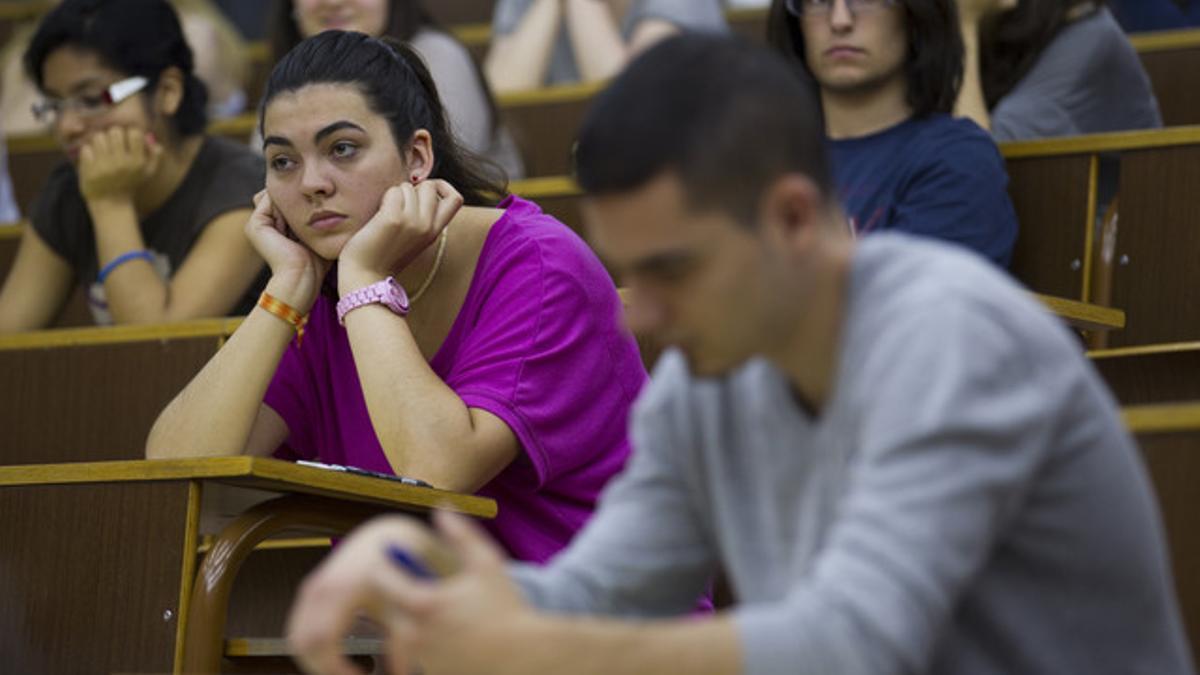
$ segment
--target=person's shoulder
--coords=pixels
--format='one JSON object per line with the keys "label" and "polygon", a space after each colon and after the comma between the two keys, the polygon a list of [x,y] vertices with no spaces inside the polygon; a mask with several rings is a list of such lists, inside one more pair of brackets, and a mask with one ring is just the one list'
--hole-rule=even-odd
{"label": "person's shoulder", "polygon": [[220,169],[219,174],[227,170],[239,177],[249,174],[261,179],[265,174],[265,161],[262,155],[256,152],[246,144],[221,136],[206,136],[204,140],[204,148],[202,152],[211,153],[213,160]]}
{"label": "person's shoulder", "polygon": [[933,114],[919,120],[914,131],[914,138],[905,151],[911,165],[919,172],[927,170],[949,171],[966,178],[986,176],[992,177],[997,170],[1003,170],[1003,160],[998,147],[991,135],[972,120],[943,114]]}
{"label": "person's shoulder", "polygon": [[250,207],[248,199],[263,188],[265,183],[265,160],[246,145],[224,137],[206,136],[201,151],[204,155],[202,172],[199,182],[203,201],[243,203]]}
{"label": "person's shoulder", "polygon": [[39,220],[51,210],[61,211],[62,207],[75,202],[82,203],[82,197],[78,185],[78,175],[74,166],[65,159],[53,168],[38,192],[32,212],[34,224],[39,225]]}
{"label": "person's shoulder", "polygon": [[79,192],[78,185],[78,174],[75,167],[65,159],[54,166],[43,185],[43,191],[57,196]]}
{"label": "person's shoulder", "polygon": [[864,332],[879,337],[889,332],[904,333],[903,325],[917,331],[929,331],[931,344],[937,344],[938,332],[948,325],[972,325],[981,330],[1009,336],[1011,344],[1053,344],[1052,350],[1079,351],[1066,337],[1067,332],[1059,321],[1031,294],[1001,269],[973,251],[939,241],[897,233],[880,233],[864,240],[858,245],[852,268],[852,298],[870,309],[859,318],[872,326]]}
{"label": "person's shoulder", "polygon": [[423,57],[432,70],[435,63],[463,63],[470,64],[471,58],[468,49],[452,35],[444,31],[434,28],[426,27],[419,30],[409,41],[410,46]]}
{"label": "person's shoulder", "polygon": [[934,113],[919,119],[916,124],[915,135],[922,147],[934,151],[932,154],[940,156],[953,156],[966,150],[990,154],[998,154],[998,149],[995,142],[989,133],[972,120],[965,117],[957,117],[942,113]]}
{"label": "person's shoulder", "polygon": [[569,227],[551,215],[546,213],[537,205],[514,195],[501,202],[499,208],[504,209],[504,215],[496,222],[490,235],[496,253],[528,258],[527,263],[540,265],[548,271],[564,271],[570,274],[574,272],[585,271],[593,264],[599,264],[595,254],[583,239]]}

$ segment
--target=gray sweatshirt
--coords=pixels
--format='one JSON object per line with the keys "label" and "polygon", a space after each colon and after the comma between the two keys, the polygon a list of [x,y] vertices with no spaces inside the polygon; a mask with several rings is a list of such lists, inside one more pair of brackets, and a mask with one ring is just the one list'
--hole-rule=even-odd
{"label": "gray sweatshirt", "polygon": [[517,566],[513,573],[532,602],[553,611],[660,617],[688,612],[719,564],[725,569],[739,604],[732,610],[745,656],[745,673],[862,673],[1181,674],[1193,672],[1170,577],[1156,503],[1135,446],[1119,421],[1114,403],[1067,330],[1002,273],[969,253],[899,235],[880,234],[861,242],[853,264],[833,394],[815,419],[795,404],[787,379],[764,360],[752,361],[722,380],[692,378],[678,352],[665,355],[634,412],[632,463],[605,493],[595,517],[571,546],[545,569]]}

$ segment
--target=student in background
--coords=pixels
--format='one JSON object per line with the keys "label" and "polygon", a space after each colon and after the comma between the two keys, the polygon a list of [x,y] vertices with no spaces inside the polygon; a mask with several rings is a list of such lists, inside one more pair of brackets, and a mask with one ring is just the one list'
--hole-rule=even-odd
{"label": "student in background", "polygon": [[[244,89],[248,71],[244,41],[229,21],[207,0],[170,0],[178,15],[187,41],[193,52],[194,73],[208,88],[207,110],[210,118],[221,118],[240,114],[247,104]],[[33,115],[32,108],[40,99],[41,95],[35,83],[24,69],[23,57],[39,22],[31,22],[15,28],[0,54],[0,113],[9,134],[41,134],[47,131],[47,126]]]}
{"label": "student in background", "polygon": [[[975,674],[1145,673],[1191,675],[1193,668],[1175,597],[1157,504],[1140,457],[1105,386],[1061,323],[998,269],[960,248],[892,232],[853,241],[826,169],[820,114],[812,95],[774,55],[743,43],[691,36],[653,47],[601,94],[582,127],[576,161],[593,241],[629,284],[631,325],[677,346],[664,356],[634,410],[630,467],[611,484],[589,526],[549,566],[506,565],[503,553],[470,521],[440,512],[435,530],[402,515],[380,519],[344,541],[302,587],[287,629],[298,659],[311,673],[354,673],[342,654],[344,632],[361,611],[384,622],[393,673],[522,675],[686,673],[690,675]],[[686,614],[715,567],[725,568],[738,604],[711,617]],[[410,571],[422,563],[443,578],[421,578]],[[413,566],[400,566],[389,553],[398,549]]]}
{"label": "student in background", "polygon": [[204,135],[206,89],[194,74],[192,55],[171,5],[160,0],[67,0],[44,17],[24,57],[28,71],[44,98],[36,108],[65,151],[67,159],[54,170],[36,199],[9,275],[0,293],[0,333],[48,327],[78,282],[87,290],[89,307],[97,324],[160,322],[243,313],[252,307],[262,283],[263,264],[241,231],[262,178],[262,161],[240,144]]}
{"label": "student in background", "polygon": [[990,130],[998,142],[1162,127],[1162,120],[1150,81],[1126,35],[1101,0],[958,0],[968,64],[957,110]]}
{"label": "student in background", "polygon": [[775,0],[769,13],[769,43],[819,89],[837,189],[857,235],[892,230],[924,235],[964,245],[1004,267],[1009,263],[1017,232],[1016,216],[1006,190],[1008,180],[1004,163],[992,139],[973,122],[951,117],[963,71],[963,48],[957,32],[954,0]]}
{"label": "student in background", "polygon": [[500,92],[527,90],[549,85],[602,80],[612,77],[637,53],[658,41],[683,31],[723,31],[727,29],[719,0],[497,0],[494,11],[491,45],[485,62],[485,70],[493,88]]}
{"label": "student in background", "polygon": [[353,30],[377,37],[388,36],[406,43],[422,57],[430,71],[450,119],[452,130],[466,149],[490,161],[503,169],[508,179],[524,178],[524,168],[517,145],[501,121],[496,103],[481,71],[463,45],[450,34],[436,25],[419,0],[277,0],[273,14],[270,40],[274,62],[278,62],[303,39],[329,29]]}
{"label": "student in background", "polygon": [[578,235],[531,203],[505,194],[505,189],[456,145],[431,75],[414,49],[398,41],[331,29],[299,43],[273,70],[264,96],[261,121],[268,183],[245,230],[273,271],[262,301],[220,351],[164,411],[150,432],[146,454],[151,458],[275,454],[410,476],[444,489],[493,496],[501,506],[491,530],[517,559],[543,563],[559,551],[591,515],[600,488],[625,464],[627,411],[646,378],[636,343],[620,324],[620,298],[605,268]]}

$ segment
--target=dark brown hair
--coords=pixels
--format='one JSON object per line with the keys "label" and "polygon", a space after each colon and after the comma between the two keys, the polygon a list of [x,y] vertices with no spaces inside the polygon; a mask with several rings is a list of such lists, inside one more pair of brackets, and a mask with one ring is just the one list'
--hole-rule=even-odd
{"label": "dark brown hair", "polygon": [[494,206],[499,196],[505,194],[507,188],[488,162],[462,147],[451,132],[439,95],[427,68],[418,54],[405,44],[391,38],[373,38],[362,33],[333,30],[323,32],[300,43],[275,66],[268,80],[260,109],[260,134],[267,107],[277,95],[317,83],[347,84],[357,87],[365,98],[371,110],[387,120],[400,152],[404,151],[413,133],[422,128],[432,136],[434,163],[430,176],[447,181],[462,193],[466,204],[474,206]]}

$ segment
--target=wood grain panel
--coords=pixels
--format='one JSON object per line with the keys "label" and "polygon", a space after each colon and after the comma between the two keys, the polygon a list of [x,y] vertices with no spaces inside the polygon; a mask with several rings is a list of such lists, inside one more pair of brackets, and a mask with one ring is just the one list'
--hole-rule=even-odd
{"label": "wood grain panel", "polygon": [[1126,406],[1200,399],[1200,343],[1178,349],[1168,349],[1126,353],[1120,350],[1100,352],[1093,356],[1092,361],[1122,406]]}
{"label": "wood grain panel", "polygon": [[1200,340],[1200,192],[1200,144],[1130,151],[1122,154],[1120,176],[1120,211],[1112,286],[1113,305],[1127,310],[1127,327],[1109,336],[1109,345],[1114,347]]}
{"label": "wood grain panel", "polygon": [[1089,207],[1090,158],[1086,154],[1077,156],[1014,158],[1006,160],[1010,181],[1009,190],[1019,222],[1019,234],[1016,242],[1011,269],[1015,277],[1036,292],[1072,299],[1083,299],[1083,263],[1085,255]]}
{"label": "wood grain panel", "polygon": [[579,127],[593,96],[598,89],[596,84],[553,88],[527,94],[512,95],[501,98],[499,102],[501,114],[520,149],[525,161],[526,175],[533,177],[564,175],[572,173],[572,151]]}
{"label": "wood grain panel", "polygon": [[0,372],[4,373],[4,386],[0,388],[0,428],[5,429],[0,448],[0,465],[143,458],[146,434],[162,408],[181,390],[217,350],[217,336],[206,336],[163,341],[9,350],[0,350]]}
{"label": "wood grain panel", "polygon": [[[172,669],[188,484],[181,482],[144,484],[0,487],[0,538],[5,542],[0,551],[0,648],[5,673],[53,673],[57,675],[108,673],[166,673]],[[166,621],[163,612],[173,612]]]}
{"label": "wood grain panel", "polygon": [[257,550],[249,556],[238,575],[231,596],[226,635],[237,636],[277,637],[283,635],[286,618],[296,591],[304,577],[315,568],[329,551],[328,547]]}
{"label": "wood grain panel", "polygon": [[1200,45],[1180,49],[1139,53],[1141,61],[1151,81],[1165,125],[1174,126],[1200,124]]}
{"label": "wood grain panel", "polygon": [[1200,450],[1200,429],[1185,433],[1140,435],[1138,439],[1154,485],[1167,535],[1176,589],[1193,652],[1200,650],[1200,532],[1196,527],[1196,518],[1200,511]]}

